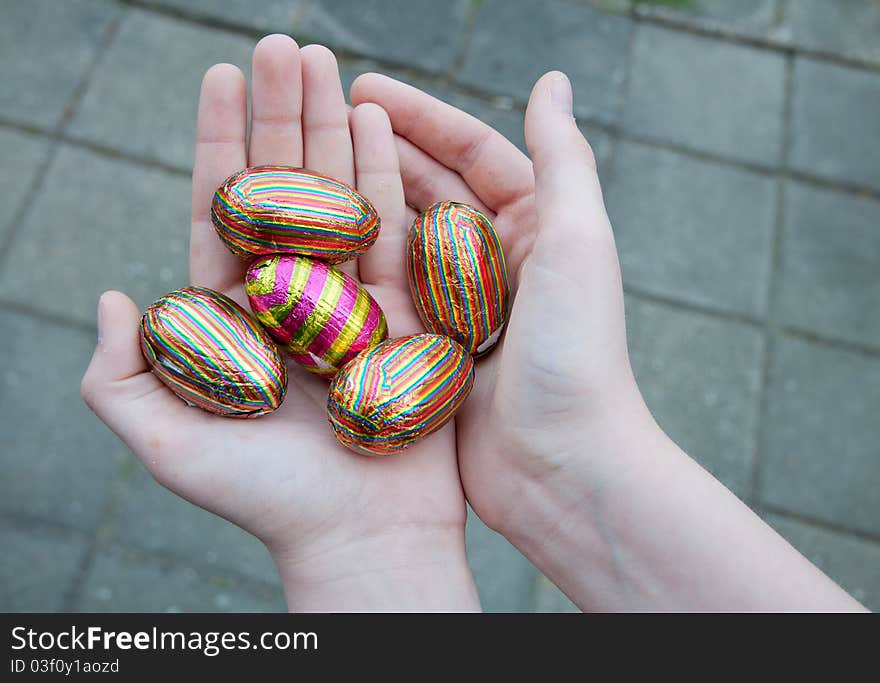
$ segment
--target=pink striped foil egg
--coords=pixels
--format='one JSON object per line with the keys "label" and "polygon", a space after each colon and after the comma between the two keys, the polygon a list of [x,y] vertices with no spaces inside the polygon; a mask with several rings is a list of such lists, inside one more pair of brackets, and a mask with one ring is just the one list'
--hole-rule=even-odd
{"label": "pink striped foil egg", "polygon": [[256,417],[272,411],[281,404],[287,388],[287,369],[279,349],[249,313],[227,296],[206,288],[186,287],[163,296],[148,307],[142,318],[140,329],[140,347],[153,373],[185,403],[220,415],[234,417]]}
{"label": "pink striped foil egg", "polygon": [[250,167],[229,177],[215,192],[212,203],[211,217],[218,236],[232,252],[242,256],[253,256],[280,253],[293,253],[319,259],[335,265],[365,253],[376,240],[380,229],[380,218],[370,201],[345,183],[305,169],[282,166]]}
{"label": "pink striped foil egg", "polygon": [[256,259],[249,267],[245,280],[245,287],[252,311],[268,332],[299,363],[313,373],[330,377],[362,351],[385,340],[388,334],[385,316],[378,304],[362,285],[346,273],[324,262],[298,255],[281,254]]}
{"label": "pink striped foil egg", "polygon": [[489,352],[498,340],[507,318],[509,291],[505,260],[500,241],[491,221],[474,207],[461,203],[445,201],[433,205],[420,214],[413,223],[408,240],[408,274],[413,301],[426,330],[453,338],[472,354],[478,356]]}

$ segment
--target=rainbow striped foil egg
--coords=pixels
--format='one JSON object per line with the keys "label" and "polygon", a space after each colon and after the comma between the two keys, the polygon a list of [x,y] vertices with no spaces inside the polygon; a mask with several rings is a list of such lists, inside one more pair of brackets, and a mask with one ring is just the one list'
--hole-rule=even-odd
{"label": "rainbow striped foil egg", "polygon": [[401,450],[443,427],[465,401],[472,389],[474,377],[473,359],[461,345],[445,336],[430,334],[421,334],[390,340],[361,353],[333,378],[328,399],[328,415],[337,439],[353,451],[373,455],[387,455]]}
{"label": "rainbow striped foil egg", "polygon": [[212,203],[211,217],[219,237],[233,253],[244,256],[251,256],[280,253],[293,253],[320,259],[333,264],[343,262],[365,253],[376,240],[380,229],[380,219],[373,205],[362,195],[345,183],[305,169],[282,166],[259,166],[245,169],[229,177],[215,192]]}
{"label": "rainbow striped foil egg", "polygon": [[279,350],[259,324],[240,306],[227,296],[206,288],[186,287],[163,296],[148,307],[142,318],[140,330],[140,347],[153,373],[172,391],[187,403],[220,415],[234,417],[256,417],[275,410],[283,400],[287,385],[287,370]]}
{"label": "rainbow striped foil egg", "polygon": [[276,255],[257,259],[249,266],[245,279],[245,288],[253,312],[268,332],[299,363],[313,373],[330,377],[360,352],[385,340],[388,334],[386,319],[379,305],[361,284],[344,272],[323,262],[297,255]]}
{"label": "rainbow striped foil egg", "polygon": [[476,356],[486,353],[494,346],[501,334],[508,312],[509,291],[505,260],[500,241],[491,221],[481,212],[467,204],[445,201],[435,204],[420,214],[413,223],[408,240],[408,275],[414,303],[426,330],[451,337]]}

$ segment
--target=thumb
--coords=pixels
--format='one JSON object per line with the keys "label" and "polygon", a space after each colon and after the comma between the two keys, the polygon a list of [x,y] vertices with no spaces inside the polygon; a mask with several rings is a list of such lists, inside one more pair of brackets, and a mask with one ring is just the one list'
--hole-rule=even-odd
{"label": "thumb", "polygon": [[91,407],[102,404],[108,395],[98,389],[105,389],[114,383],[123,381],[148,370],[147,364],[140,351],[138,327],[140,318],[140,313],[132,300],[120,292],[108,291],[101,295],[98,302],[98,343],[83,381],[83,396]]}
{"label": "thumb", "polygon": [[577,126],[572,113],[572,89],[568,78],[560,71],[546,73],[535,85],[530,96],[525,118],[525,138],[532,159],[536,183],[536,205],[539,221],[539,228],[534,257],[557,260],[561,258],[582,259],[584,255],[595,254],[594,245],[613,248],[613,237],[604,206],[593,151]]}
{"label": "thumb", "polygon": [[84,400],[97,415],[103,421],[139,455],[156,448],[155,433],[157,426],[172,419],[179,413],[180,401],[150,372],[139,346],[139,330],[140,312],[130,298],[120,292],[108,291],[101,296],[98,303],[98,342],[90,363],[81,383],[81,393]]}

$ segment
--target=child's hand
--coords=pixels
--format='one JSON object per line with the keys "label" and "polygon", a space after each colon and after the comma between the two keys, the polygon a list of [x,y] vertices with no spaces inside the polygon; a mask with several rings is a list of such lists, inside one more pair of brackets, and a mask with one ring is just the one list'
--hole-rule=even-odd
{"label": "child's hand", "polygon": [[627,423],[630,430],[649,419],[634,381],[627,356],[621,280],[612,231],[605,212],[593,154],[571,116],[571,89],[564,75],[551,72],[534,87],[525,120],[526,138],[534,163],[497,132],[472,117],[412,87],[378,74],[362,75],[352,87],[353,103],[376,102],[388,111],[397,139],[407,204],[422,209],[443,198],[464,201],[483,209],[493,220],[501,238],[515,295],[505,335],[496,350],[478,364],[475,390],[456,419],[460,468],[468,499],[483,520],[506,533],[524,522],[523,488],[566,476],[566,462],[588,450],[600,476],[607,441]]}
{"label": "child's hand", "polygon": [[360,77],[352,87],[352,102],[376,102],[388,111],[397,139],[406,202],[419,210],[446,199],[472,203],[492,216],[503,243],[515,295],[505,336],[498,349],[478,363],[475,389],[456,419],[460,472],[468,499],[481,518],[508,537],[583,609],[856,609],[860,606],[805,560],[728,491],[678,449],[654,422],[637,388],[627,356],[622,286],[612,231],[605,212],[593,154],[572,118],[569,80],[557,72],[545,75],[534,87],[525,117],[525,137],[533,163],[497,132],[468,115],[409,86],[373,73]]}
{"label": "child's hand", "polygon": [[[335,442],[326,415],[327,382],[292,365],[287,399],[275,413],[252,421],[220,418],[186,406],[149,372],[138,346],[139,312],[131,300],[119,293],[106,293],[99,303],[99,344],[81,386],[87,403],[134,451],[159,482],[193,502],[232,521],[265,541],[279,566],[290,606],[296,609],[479,609],[464,550],[465,505],[455,457],[455,434],[452,425],[398,457],[368,458],[350,453]],[[275,35],[261,40],[253,53],[251,140],[246,141],[247,117],[246,81],[242,73],[232,65],[216,65],[206,73],[201,90],[193,180],[190,267],[192,283],[222,291],[247,307],[243,288],[244,262],[226,250],[211,225],[210,206],[214,190],[227,176],[249,165],[282,164],[307,167],[354,185],[375,204],[383,222],[380,238],[368,254],[344,268],[364,282],[386,312],[392,337],[422,331],[409,295],[403,260],[405,231],[415,215],[405,205],[391,128],[386,113],[374,105],[359,106],[348,114],[333,54],[316,45],[300,50],[290,38]]]}

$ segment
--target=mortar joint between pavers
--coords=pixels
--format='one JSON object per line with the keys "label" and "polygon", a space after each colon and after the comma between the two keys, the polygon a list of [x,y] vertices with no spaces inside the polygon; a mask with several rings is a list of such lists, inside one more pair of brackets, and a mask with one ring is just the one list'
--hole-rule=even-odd
{"label": "mortar joint between pavers", "polygon": [[793,102],[794,76],[794,54],[788,54],[785,61],[782,136],[779,164],[780,169],[776,181],[775,218],[773,222],[765,305],[767,323],[763,326],[763,354],[758,399],[756,403],[758,412],[755,422],[754,447],[751,476],[747,496],[751,504],[758,504],[761,494],[763,466],[766,455],[764,448],[769,407],[769,387],[772,358],[775,349],[777,329],[775,325],[776,303],[781,276],[784,233],[786,220],[786,184],[791,141],[790,133]]}
{"label": "mortar joint between pavers", "polygon": [[468,8],[462,31],[463,36],[457,53],[454,57],[451,66],[448,71],[448,79],[455,80],[463,67],[471,47],[471,44],[475,29],[478,15],[482,4],[485,0],[468,0]]}
{"label": "mortar joint between pavers", "polygon": [[7,234],[0,244],[0,269],[2,269],[10,253],[20,226],[35,197],[39,195],[49,171],[60,150],[61,137],[72,120],[77,107],[85,92],[97,67],[116,34],[124,15],[113,18],[102,35],[92,60],[81,76],[57,124],[47,136],[51,142],[50,148],[45,158],[38,168],[30,187],[24,193],[20,204],[16,209]]}
{"label": "mortar joint between pavers", "polygon": [[826,531],[846,536],[880,546],[880,534],[873,533],[854,528],[799,512],[792,511],[774,504],[763,503],[759,506],[762,512],[771,514]]}
{"label": "mortar joint between pavers", "polygon": [[635,22],[653,25],[662,28],[686,33],[735,45],[750,47],[766,52],[774,52],[780,54],[794,54],[837,65],[875,73],[880,72],[880,63],[847,56],[833,51],[810,48],[800,45],[786,43],[774,38],[750,35],[746,35],[720,25],[714,26],[701,25],[684,18],[665,15],[648,15],[638,12],[633,4],[633,8],[628,15]]}

